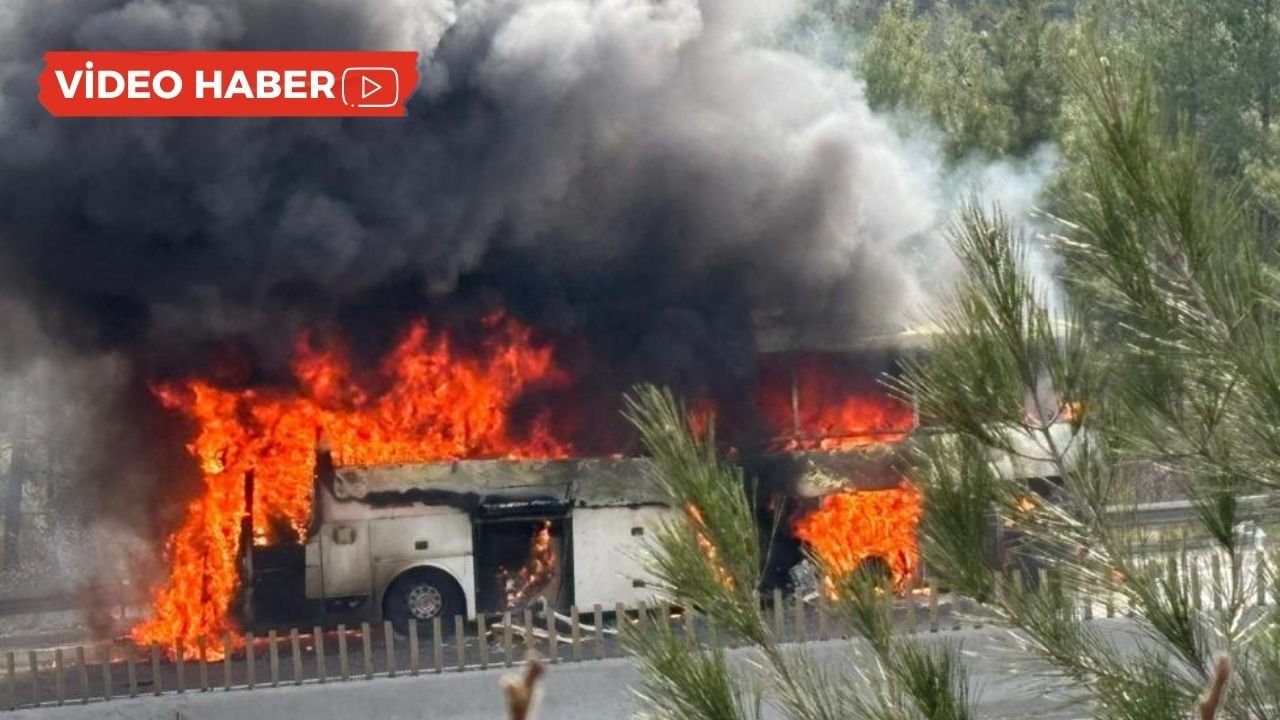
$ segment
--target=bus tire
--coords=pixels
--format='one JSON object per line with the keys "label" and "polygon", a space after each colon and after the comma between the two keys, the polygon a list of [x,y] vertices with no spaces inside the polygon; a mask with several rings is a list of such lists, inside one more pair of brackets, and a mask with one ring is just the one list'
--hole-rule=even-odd
{"label": "bus tire", "polygon": [[408,633],[409,622],[430,623],[438,616],[448,628],[450,619],[455,615],[466,613],[465,596],[458,582],[449,573],[433,568],[416,568],[405,572],[394,581],[385,595],[383,605],[383,617],[391,621],[396,633]]}

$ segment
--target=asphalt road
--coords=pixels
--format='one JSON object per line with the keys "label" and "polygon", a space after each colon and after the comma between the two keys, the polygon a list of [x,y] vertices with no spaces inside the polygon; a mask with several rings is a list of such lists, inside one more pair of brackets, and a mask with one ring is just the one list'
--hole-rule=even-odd
{"label": "asphalt road", "polygon": [[[108,703],[20,710],[9,716],[13,718],[151,720],[227,720],[244,718],[321,720],[358,718],[372,720],[493,720],[504,716],[498,680],[507,670],[490,670],[321,684],[201,693],[118,700]],[[930,642],[956,642],[970,660],[972,686],[982,717],[996,719],[1072,720],[1089,716],[1086,708],[1074,703],[1040,674],[1044,668],[1026,653],[1010,647],[1008,631],[987,626],[923,636]],[[630,659],[618,658],[578,663],[562,663],[549,669],[539,717],[561,720],[601,720],[627,717],[638,708],[632,691],[640,678]],[[808,642],[804,649],[838,676],[854,677],[860,672],[873,672],[874,665],[856,644],[842,641]],[[752,650],[738,649],[730,652],[747,669]],[[1126,621],[1104,621],[1117,637],[1122,637]],[[775,712],[766,711],[766,717],[779,717]]]}

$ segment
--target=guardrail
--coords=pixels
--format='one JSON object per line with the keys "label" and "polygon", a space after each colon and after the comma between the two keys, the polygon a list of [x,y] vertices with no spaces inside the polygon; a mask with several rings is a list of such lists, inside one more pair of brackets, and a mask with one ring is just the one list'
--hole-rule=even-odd
{"label": "guardrail", "polygon": [[[1194,502],[1186,500],[1142,504],[1132,507],[1115,507],[1110,510],[1117,515],[1131,516],[1136,520],[1135,525],[1149,527],[1181,524],[1195,522],[1200,519],[1200,511]],[[1257,519],[1263,511],[1280,505],[1280,497],[1269,493],[1242,497],[1237,500],[1247,519]]]}
{"label": "guardrail", "polygon": [[[226,634],[203,645],[199,657],[177,660],[172,648],[155,645],[143,647],[121,642],[2,654],[0,707],[11,709],[188,693],[235,692],[287,685],[320,684],[409,675],[453,673],[514,665],[533,651],[553,664],[596,660],[623,655],[617,633],[622,626],[661,622],[673,623],[684,634],[708,643],[713,639],[702,616],[661,606],[617,607],[572,608],[568,614],[527,610],[490,619],[438,618],[423,629],[411,624],[406,635],[395,634],[390,623],[272,631],[264,635]],[[901,633],[941,633],[993,623],[993,615],[968,599],[940,592],[934,583],[891,600],[895,627]],[[765,617],[780,640],[799,643],[834,639],[852,635],[825,601],[801,601],[777,591],[763,603]],[[1203,563],[1193,562],[1172,571],[1182,574],[1197,607],[1223,607],[1217,555]],[[1261,553],[1250,567],[1249,604],[1255,607],[1275,604],[1278,589]],[[1087,620],[1125,616],[1127,609],[1120,598],[1082,592],[1076,605],[1079,618]],[[1210,581],[1200,582],[1205,572],[1211,573]],[[1039,587],[1049,586],[1042,574]]]}
{"label": "guardrail", "polygon": [[[319,684],[432,673],[439,674],[511,666],[534,652],[551,664],[577,662],[623,656],[618,637],[621,626],[662,622],[675,623],[679,631],[707,642],[712,638],[702,616],[661,606],[597,607],[583,610],[572,608],[565,614],[530,609],[493,618],[437,618],[424,628],[411,624],[406,635],[395,634],[390,624],[280,630],[265,634],[225,634],[204,645],[198,657],[178,660],[175,648],[158,645],[139,647],[125,641],[0,654],[0,707],[14,709],[183,693],[241,691],[288,685]],[[763,605],[778,637],[795,642],[823,640],[849,635],[825,603],[798,602],[777,591]],[[896,602],[894,612],[904,631],[938,633],[962,628],[949,597],[930,586]]]}
{"label": "guardrail", "polygon": [[[390,624],[280,629],[261,635],[249,633],[210,638],[199,657],[176,661],[173,647],[112,642],[0,653],[0,708],[10,709],[107,701],[119,698],[198,692],[229,692],[287,685],[318,684],[431,673],[459,672],[514,665],[533,650],[552,663],[588,661],[623,655],[617,636],[620,626],[664,621],[677,623],[682,632],[706,640],[710,637],[701,616],[658,607],[572,608],[567,614],[527,611],[468,622],[464,617],[437,618],[424,629],[412,624],[407,635],[397,635]],[[990,623],[993,618],[974,602],[942,592],[932,583],[920,588],[912,587],[892,605],[896,626],[903,633],[939,633]],[[826,640],[850,635],[822,600],[796,600],[776,591],[764,603],[766,614],[779,638],[794,642]],[[1221,554],[1198,552],[1169,563],[1167,557],[1153,560],[1181,575],[1197,607],[1223,607]],[[1280,588],[1263,552],[1251,553],[1245,572],[1251,606],[1275,605]],[[1191,502],[1180,501],[1129,508],[1140,525],[1153,527],[1194,521],[1199,513]],[[1121,598],[1082,592],[1076,606],[1081,620],[1124,616],[1128,611]],[[50,597],[0,601],[0,614],[76,609],[78,601]],[[1243,499],[1252,512],[1271,504],[1272,495]],[[1047,586],[1045,571],[1040,569],[1039,587]]]}

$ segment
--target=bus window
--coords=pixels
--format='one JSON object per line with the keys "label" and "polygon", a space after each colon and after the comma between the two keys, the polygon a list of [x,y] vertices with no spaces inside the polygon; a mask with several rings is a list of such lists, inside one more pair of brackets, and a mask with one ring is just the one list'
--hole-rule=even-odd
{"label": "bus window", "polygon": [[809,352],[783,356],[771,356],[760,364],[758,402],[769,429],[784,450],[835,450],[903,439],[915,426],[915,413],[911,406],[895,396],[885,383],[900,370],[894,356],[886,352],[837,353],[831,352]]}

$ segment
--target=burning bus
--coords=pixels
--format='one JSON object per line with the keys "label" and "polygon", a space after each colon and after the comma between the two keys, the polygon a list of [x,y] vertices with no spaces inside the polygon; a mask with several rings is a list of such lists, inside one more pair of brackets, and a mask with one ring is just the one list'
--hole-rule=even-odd
{"label": "burning bus", "polygon": [[[642,562],[645,539],[661,521],[675,517],[651,481],[643,458],[476,459],[442,462],[338,465],[325,442],[317,451],[312,522],[305,546],[305,597],[323,604],[323,612],[391,620],[397,627],[442,616],[496,613],[542,602],[551,607],[633,604],[652,599],[652,587]],[[746,450],[732,448],[764,490],[760,523],[782,516],[785,525],[767,530],[772,539],[768,583],[787,586],[807,549],[844,572],[871,568],[901,585],[918,570],[915,529],[922,512],[920,494],[908,483],[902,443],[920,428],[916,409],[887,391],[883,381],[899,372],[903,358],[923,347],[924,333],[902,333],[795,352],[796,339],[762,356],[755,398],[769,427],[766,445]],[[727,437],[739,440],[744,433],[729,422]]]}
{"label": "burning bus", "polygon": [[402,630],[409,622],[522,608],[536,600],[554,607],[633,604],[652,598],[640,557],[646,535],[671,513],[646,474],[644,459],[489,460],[335,468],[325,447],[317,457],[315,523],[305,548],[306,597],[325,601],[329,612],[358,611],[364,615],[389,619]]}
{"label": "burning bus", "polygon": [[[487,321],[483,342],[465,352],[420,322],[383,359],[372,381],[355,369],[341,345],[300,342],[294,364],[296,389],[227,389],[201,379],[154,389],[161,401],[191,418],[198,429],[188,449],[200,462],[207,490],[190,507],[186,522],[170,538],[171,581],[153,594],[153,616],[132,631],[138,641],[195,642],[231,623],[258,625],[297,621],[300,613],[321,613],[322,619],[390,619],[397,625],[454,613],[469,616],[544,603],[553,608],[638,603],[653,592],[640,555],[653,526],[673,514],[650,483],[634,448],[585,454],[557,428],[551,407],[516,412],[522,397],[563,377],[554,352],[519,323],[500,316]],[[900,332],[841,340],[836,332],[810,337],[760,335],[746,412],[725,411],[726,397],[691,397],[693,409],[717,411],[717,436],[756,485],[762,543],[768,543],[765,589],[793,587],[808,552],[845,571],[875,570],[900,587],[920,569],[914,531],[922,513],[920,494],[909,484],[911,437],[938,430],[884,383],[901,372],[904,359],[924,350],[928,332]]]}

